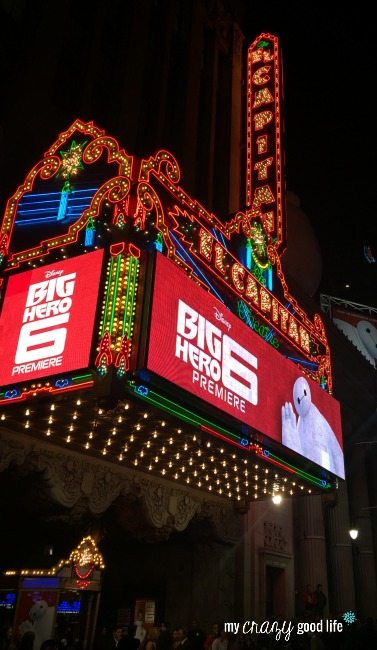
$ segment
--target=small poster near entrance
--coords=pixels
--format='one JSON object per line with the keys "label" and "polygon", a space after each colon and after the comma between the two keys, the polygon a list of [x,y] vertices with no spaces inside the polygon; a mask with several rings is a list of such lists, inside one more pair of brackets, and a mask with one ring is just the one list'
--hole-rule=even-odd
{"label": "small poster near entrance", "polygon": [[136,635],[135,633],[136,638],[140,638],[137,635],[143,635],[143,630],[147,630],[155,624],[155,618],[156,604],[155,600],[149,599],[139,599],[135,601],[135,610],[134,623],[136,627]]}

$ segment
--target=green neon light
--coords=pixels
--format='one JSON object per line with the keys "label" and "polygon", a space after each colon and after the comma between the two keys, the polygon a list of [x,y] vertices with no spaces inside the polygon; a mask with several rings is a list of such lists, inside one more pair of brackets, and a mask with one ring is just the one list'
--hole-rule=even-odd
{"label": "green neon light", "polygon": [[120,254],[117,258],[117,264],[115,280],[114,290],[111,310],[110,323],[109,331],[111,335],[114,320],[116,303],[116,293],[117,293],[119,277],[121,261],[121,257]]}
{"label": "green neon light", "polygon": [[[306,477],[309,481],[313,482],[317,482],[323,487],[321,480],[314,476],[290,464],[271,453],[268,455],[273,459],[294,470],[298,474],[302,475],[302,478]],[[201,422],[209,425],[216,431],[225,433],[227,435],[240,440],[241,436],[237,436],[222,427],[215,425],[210,421],[204,418],[200,418],[200,416],[196,416]],[[157,399],[162,406],[164,401],[175,406],[178,413],[180,408],[187,413],[190,414],[191,418],[195,417],[193,413],[187,409],[180,407],[176,407],[175,403],[165,398],[151,390],[148,392],[156,395],[156,401]],[[148,399],[148,396],[143,398]],[[265,458],[268,460],[268,457]]]}
{"label": "green neon light", "polygon": [[282,463],[288,467],[294,470],[303,478],[307,479],[307,480],[316,484],[318,483],[322,488],[326,487],[330,487],[331,486],[327,483],[325,487],[322,483],[322,480],[298,468],[284,460],[281,459],[277,456],[269,452],[269,456],[273,459],[278,461]]}
{"label": "green neon light", "polygon": [[[125,305],[123,321],[122,328],[122,337],[123,337],[126,329],[127,323],[127,317],[129,298],[131,275],[133,263],[132,262],[133,259],[131,255],[129,259],[129,264],[127,282],[127,288]],[[127,328],[127,335],[128,333],[128,326]]]}
{"label": "green neon light", "polygon": [[[195,414],[188,409],[176,405],[176,403],[160,395],[151,389],[148,395],[141,395],[136,391],[136,387],[134,385],[130,384],[137,396],[144,400],[152,403],[157,406],[161,407],[171,413],[180,417],[190,423],[195,425],[206,424],[214,429],[214,430],[231,437],[238,441],[242,438],[220,426],[214,424],[210,421],[203,417]],[[151,393],[155,396],[154,398],[148,397]]]}
{"label": "green neon light", "polygon": [[92,374],[88,373],[90,374],[88,374],[77,376],[72,377],[71,380],[74,381],[82,379],[85,379],[92,378]]}
{"label": "green neon light", "polygon": [[[215,430],[239,441],[241,437],[223,428],[200,416],[196,415],[191,411],[183,407],[179,407],[175,403],[152,390],[149,390],[148,396],[142,395],[136,392],[136,387],[130,383],[129,385],[133,388],[138,397],[157,406],[161,407],[173,415],[177,415],[187,422],[198,425],[205,423]],[[324,489],[332,486],[327,483],[325,487],[322,483],[322,480],[304,471],[270,453],[270,457],[296,472],[302,478]],[[157,397],[151,399],[149,395],[151,393]],[[258,456],[265,459],[264,460],[268,461],[268,457]]]}
{"label": "green neon light", "polygon": [[[132,316],[133,316],[134,307],[136,299],[136,292],[137,272],[139,263],[137,259],[134,259],[133,268],[133,279],[132,288],[131,305],[130,316],[127,333],[128,337],[129,339],[131,335]],[[132,256],[131,259],[133,259]]]}
{"label": "green neon light", "polygon": [[104,312],[103,323],[101,334],[101,338],[103,336],[106,330],[107,317],[107,313],[109,301],[109,297],[111,285],[111,279],[114,260],[114,259],[115,258],[111,257],[110,268],[108,274],[108,286],[106,295],[106,299]]}

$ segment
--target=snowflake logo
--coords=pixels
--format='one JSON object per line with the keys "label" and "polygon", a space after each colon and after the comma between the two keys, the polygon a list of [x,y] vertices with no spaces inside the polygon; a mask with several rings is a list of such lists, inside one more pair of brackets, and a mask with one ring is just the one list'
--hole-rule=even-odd
{"label": "snowflake logo", "polygon": [[343,620],[349,625],[350,625],[356,622],[357,618],[355,612],[354,612],[351,610],[344,612],[342,616]]}

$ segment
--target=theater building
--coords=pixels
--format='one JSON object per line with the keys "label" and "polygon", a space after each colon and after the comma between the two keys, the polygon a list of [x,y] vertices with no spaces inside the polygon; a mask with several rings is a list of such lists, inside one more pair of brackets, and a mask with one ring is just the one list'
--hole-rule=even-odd
{"label": "theater building", "polygon": [[[91,646],[82,614],[89,611],[103,624],[131,622],[139,616],[149,625],[166,620],[184,624],[196,617],[205,629],[215,621],[299,615],[304,585],[321,583],[329,597],[329,611],[336,615],[355,607],[364,616],[375,598],[374,544],[370,521],[363,518],[364,533],[357,553],[348,536],[347,453],[353,458],[354,450],[343,446],[342,430],[356,441],[375,397],[373,372],[306,294],[306,287],[286,273],[289,246],[282,147],[281,60],[278,38],[263,32],[247,49],[245,174],[241,180],[240,168],[241,102],[238,98],[228,133],[230,176],[227,199],[231,214],[226,220],[188,192],[178,159],[164,148],[140,157],[95,123],[77,118],[59,134],[6,203],[0,234],[1,273],[0,364],[1,485],[3,511],[26,519],[17,528],[17,544],[4,544],[4,582],[3,594],[17,593],[12,612],[19,621],[21,590],[55,591],[50,607],[76,621],[79,637]],[[353,471],[354,493],[369,508],[370,484]],[[234,84],[242,67],[242,35],[233,33]],[[363,392],[349,373],[349,358],[368,390]],[[79,595],[68,613],[66,589]],[[293,219],[301,212],[294,200],[289,209]],[[42,552],[51,545],[52,559]],[[245,199],[235,205],[243,187]],[[100,603],[92,594],[102,591]]]}

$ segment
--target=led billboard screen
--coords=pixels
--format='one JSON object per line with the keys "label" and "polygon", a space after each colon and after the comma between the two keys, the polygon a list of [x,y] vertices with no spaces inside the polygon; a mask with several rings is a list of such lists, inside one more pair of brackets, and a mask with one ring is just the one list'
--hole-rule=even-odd
{"label": "led billboard screen", "polygon": [[0,335],[2,343],[0,355],[0,386],[88,367],[103,255],[102,249],[93,252],[11,276],[8,281],[0,321]]}
{"label": "led billboard screen", "polygon": [[148,369],[198,398],[232,416],[276,441],[285,445],[340,477],[344,478],[344,467],[339,403],[313,381],[306,377],[296,365],[285,358],[243,323],[220,301],[200,287],[182,271],[162,255],[157,254],[147,357]]}

